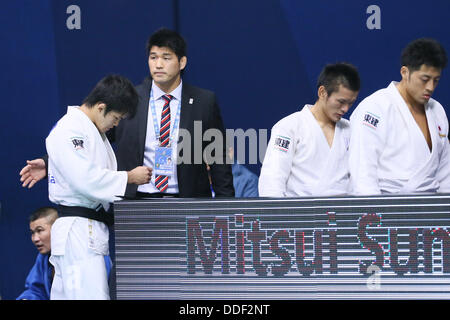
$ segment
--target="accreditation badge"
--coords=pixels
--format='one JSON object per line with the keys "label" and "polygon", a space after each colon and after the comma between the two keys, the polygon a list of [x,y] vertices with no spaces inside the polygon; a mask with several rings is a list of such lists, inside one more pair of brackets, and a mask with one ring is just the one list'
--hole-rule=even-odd
{"label": "accreditation badge", "polygon": [[156,147],[155,152],[155,162],[154,173],[157,175],[162,175],[171,176],[174,174],[174,170],[172,152],[172,148],[164,147]]}

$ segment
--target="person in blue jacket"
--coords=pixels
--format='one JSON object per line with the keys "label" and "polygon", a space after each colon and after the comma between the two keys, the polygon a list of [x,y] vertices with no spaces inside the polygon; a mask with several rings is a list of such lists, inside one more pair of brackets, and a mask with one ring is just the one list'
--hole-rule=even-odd
{"label": "person in blue jacket", "polygon": [[31,239],[33,243],[39,251],[34,265],[27,276],[25,284],[25,291],[16,300],[50,300],[50,292],[53,275],[53,270],[52,266],[49,262],[51,247],[51,226],[58,217],[57,209],[50,207],[44,207],[35,211],[30,217],[30,225]]}
{"label": "person in blue jacket", "polygon": [[258,176],[252,172],[243,165],[237,162],[232,164],[232,168],[233,182],[235,190],[235,198],[259,197],[258,190]]}
{"label": "person in blue jacket", "polygon": [[[243,165],[239,163],[234,157],[234,150],[231,146],[228,149],[228,156],[232,163],[233,186],[235,190],[235,197],[240,198],[259,197],[258,188],[258,176],[252,172]],[[209,166],[207,164],[207,168],[210,184],[210,188],[212,193],[212,197],[215,197],[215,193],[213,189]]]}
{"label": "person in blue jacket", "polygon": [[232,165],[232,169],[233,181],[235,192],[235,197],[239,198],[258,197],[258,176],[237,161],[234,156],[234,150],[231,146],[228,149],[228,157],[233,160]]}
{"label": "person in blue jacket", "polygon": [[[33,243],[39,251],[36,260],[25,281],[25,290],[17,298],[17,300],[50,300],[50,293],[54,272],[53,267],[49,261],[49,259],[51,252],[51,228],[58,216],[57,210],[52,207],[44,207],[35,211],[29,218],[31,237]],[[109,256],[105,256],[105,260],[108,277],[109,277],[112,266],[112,262]]]}

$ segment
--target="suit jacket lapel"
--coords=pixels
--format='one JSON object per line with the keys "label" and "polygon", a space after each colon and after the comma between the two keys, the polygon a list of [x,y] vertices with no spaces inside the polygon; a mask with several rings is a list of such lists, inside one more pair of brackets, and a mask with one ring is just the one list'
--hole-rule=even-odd
{"label": "suit jacket lapel", "polygon": [[[141,146],[140,155],[143,161],[147,131],[149,106],[150,93],[152,82],[151,78],[146,78],[142,90],[145,90],[139,95],[143,98],[139,102],[138,114],[136,114],[138,125],[137,139],[139,139],[139,146]],[[153,128],[153,126],[150,127]]]}
{"label": "suit jacket lapel", "polygon": [[190,119],[192,115],[191,114],[190,110],[189,110],[191,106],[189,103],[190,99],[193,99],[191,92],[188,85],[184,82],[183,81],[182,92],[182,97],[180,115],[180,122],[179,127],[184,129],[188,129],[188,125],[192,123]]}

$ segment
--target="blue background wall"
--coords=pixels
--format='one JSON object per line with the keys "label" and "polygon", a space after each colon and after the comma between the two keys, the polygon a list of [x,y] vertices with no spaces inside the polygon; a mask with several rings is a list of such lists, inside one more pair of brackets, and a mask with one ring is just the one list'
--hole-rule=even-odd
{"label": "blue background wall", "polygon": [[[118,73],[128,77],[137,85],[148,73],[145,44],[149,35],[161,26],[178,30],[188,42],[188,65],[184,80],[193,84],[217,92],[226,128],[270,129],[276,121],[315,100],[315,80],[324,64],[345,60],[354,64],[360,69],[362,84],[359,101],[374,91],[388,85],[391,80],[399,80],[399,59],[401,50],[410,40],[425,36],[437,38],[450,53],[449,20],[450,2],[446,0],[427,0],[425,8],[422,0],[375,1],[347,0],[342,2],[281,0],[188,0],[184,1],[88,0],[16,0],[2,3],[0,15],[2,48],[0,52],[2,107],[1,126],[1,164],[0,200],[2,207],[0,222],[0,293],[3,299],[13,299],[22,291],[25,278],[34,261],[37,252],[30,240],[27,218],[35,208],[49,204],[46,183],[41,183],[30,190],[21,188],[18,173],[28,159],[33,159],[45,152],[44,140],[53,124],[65,113],[67,105],[79,104],[99,79],[109,73]],[[434,97],[444,105],[449,113],[450,97],[448,72],[444,70],[443,77]],[[381,10],[381,30],[369,30],[366,25],[368,5],[377,4]],[[81,9],[81,30],[69,30],[66,25],[68,6],[75,4]],[[249,166],[255,173],[259,173],[260,164]]]}

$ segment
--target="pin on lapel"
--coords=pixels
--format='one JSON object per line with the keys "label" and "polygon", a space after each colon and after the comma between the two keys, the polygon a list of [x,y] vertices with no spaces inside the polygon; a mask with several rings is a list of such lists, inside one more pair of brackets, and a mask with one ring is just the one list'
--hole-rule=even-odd
{"label": "pin on lapel", "polygon": [[190,98],[189,100],[189,104],[192,105],[194,100],[192,99],[194,98]]}

